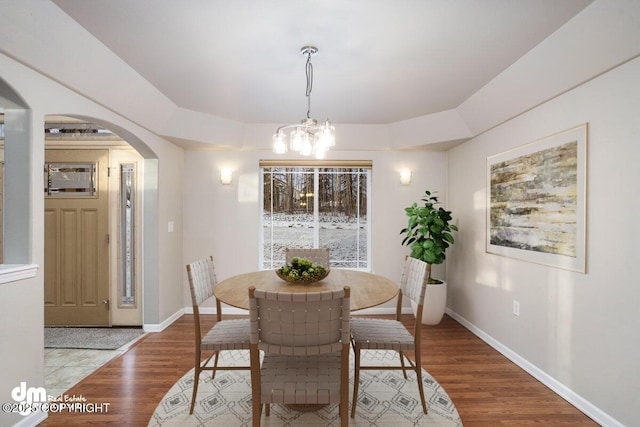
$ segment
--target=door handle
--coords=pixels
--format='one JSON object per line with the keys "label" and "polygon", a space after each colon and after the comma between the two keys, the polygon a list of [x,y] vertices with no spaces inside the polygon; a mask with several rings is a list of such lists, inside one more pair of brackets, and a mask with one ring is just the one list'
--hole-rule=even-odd
{"label": "door handle", "polygon": [[103,300],[102,302],[105,306],[107,310],[108,311],[110,307],[110,301],[107,299]]}

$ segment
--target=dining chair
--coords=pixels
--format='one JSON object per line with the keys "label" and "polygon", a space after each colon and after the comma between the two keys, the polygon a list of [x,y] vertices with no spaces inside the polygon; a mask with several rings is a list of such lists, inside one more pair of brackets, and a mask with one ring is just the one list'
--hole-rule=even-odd
{"label": "dining chair", "polygon": [[291,260],[296,257],[300,258],[304,258],[309,260],[313,263],[322,266],[326,268],[330,268],[330,248],[319,248],[315,249],[305,248],[285,248],[285,258],[286,264],[291,264]]}
{"label": "dining chair", "polygon": [[[259,427],[263,404],[268,417],[271,403],[308,406],[338,403],[341,426],[348,426],[348,402],[350,319],[350,288],[328,291],[297,293],[266,291],[249,287],[250,324],[250,355],[252,394],[252,418],[254,427]],[[265,352],[260,365],[260,351]]]}
{"label": "dining chair", "polygon": [[[218,370],[249,370],[251,366],[218,366],[219,351],[228,350],[249,350],[249,319],[222,320],[221,302],[216,299],[216,306],[217,322],[203,337],[200,319],[200,305],[206,300],[213,296],[213,290],[217,283],[213,257],[209,257],[186,265],[192,301],[195,327],[195,345],[196,349],[194,381],[191,405],[189,414],[193,413],[201,371],[212,371],[212,380]],[[211,355],[202,364],[202,351],[212,351]],[[207,366],[213,357],[214,359],[213,366]]]}
{"label": "dining chair", "polygon": [[[355,416],[358,395],[360,370],[402,370],[406,380],[407,378],[407,370],[413,370],[416,375],[423,411],[426,415],[427,409],[423,390],[420,345],[421,322],[417,319],[412,335],[401,322],[402,298],[406,296],[418,305],[416,319],[422,318],[423,304],[428,278],[428,264],[415,258],[405,257],[397,299],[396,320],[353,317],[351,321],[351,340],[355,355],[354,380],[354,388],[351,413],[351,418]],[[400,366],[361,366],[360,359],[362,350],[387,350],[399,352],[400,360]],[[415,363],[406,355],[405,351],[413,351],[415,356]],[[406,359],[409,366],[404,365]]]}

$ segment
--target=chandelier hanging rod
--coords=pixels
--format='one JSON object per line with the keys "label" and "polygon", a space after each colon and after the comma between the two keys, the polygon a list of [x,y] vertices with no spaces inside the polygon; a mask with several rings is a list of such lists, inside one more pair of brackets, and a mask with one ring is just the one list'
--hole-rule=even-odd
{"label": "chandelier hanging rod", "polygon": [[317,47],[310,46],[306,46],[301,49],[301,53],[304,55],[307,54],[306,68],[305,66],[306,76],[306,80],[307,84],[306,86],[307,108],[307,119],[311,118],[310,117],[311,103],[311,94],[313,86],[313,66],[311,62],[311,57],[316,55],[318,51]]}

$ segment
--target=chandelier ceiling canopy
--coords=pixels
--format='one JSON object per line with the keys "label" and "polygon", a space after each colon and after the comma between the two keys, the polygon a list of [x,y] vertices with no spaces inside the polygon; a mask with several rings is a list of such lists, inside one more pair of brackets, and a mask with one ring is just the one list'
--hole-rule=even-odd
{"label": "chandelier ceiling canopy", "polygon": [[[328,119],[321,123],[311,117],[311,95],[313,84],[313,66],[310,58],[318,53],[318,49],[313,46],[305,46],[301,49],[301,53],[307,57],[306,66],[306,78],[307,116],[298,124],[291,124],[280,126],[273,136],[273,152],[280,154],[284,154],[289,150],[297,152],[305,156],[309,156],[313,154],[317,159],[321,159],[325,157],[328,150],[335,145],[335,129]],[[290,131],[289,136],[289,144],[287,144],[287,137],[284,131]]]}

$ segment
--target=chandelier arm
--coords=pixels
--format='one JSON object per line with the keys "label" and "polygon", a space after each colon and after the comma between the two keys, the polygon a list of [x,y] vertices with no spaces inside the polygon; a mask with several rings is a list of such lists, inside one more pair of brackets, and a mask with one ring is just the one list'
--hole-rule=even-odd
{"label": "chandelier arm", "polygon": [[276,129],[276,133],[289,129],[299,128],[303,130],[308,133],[314,134],[323,130],[324,124],[318,124],[315,120],[311,119],[311,122],[303,121],[303,123],[293,124],[282,125]]}
{"label": "chandelier arm", "polygon": [[304,128],[304,126],[300,124],[287,124],[289,125],[284,125],[279,127],[276,129],[276,133],[287,129],[298,128]]}

